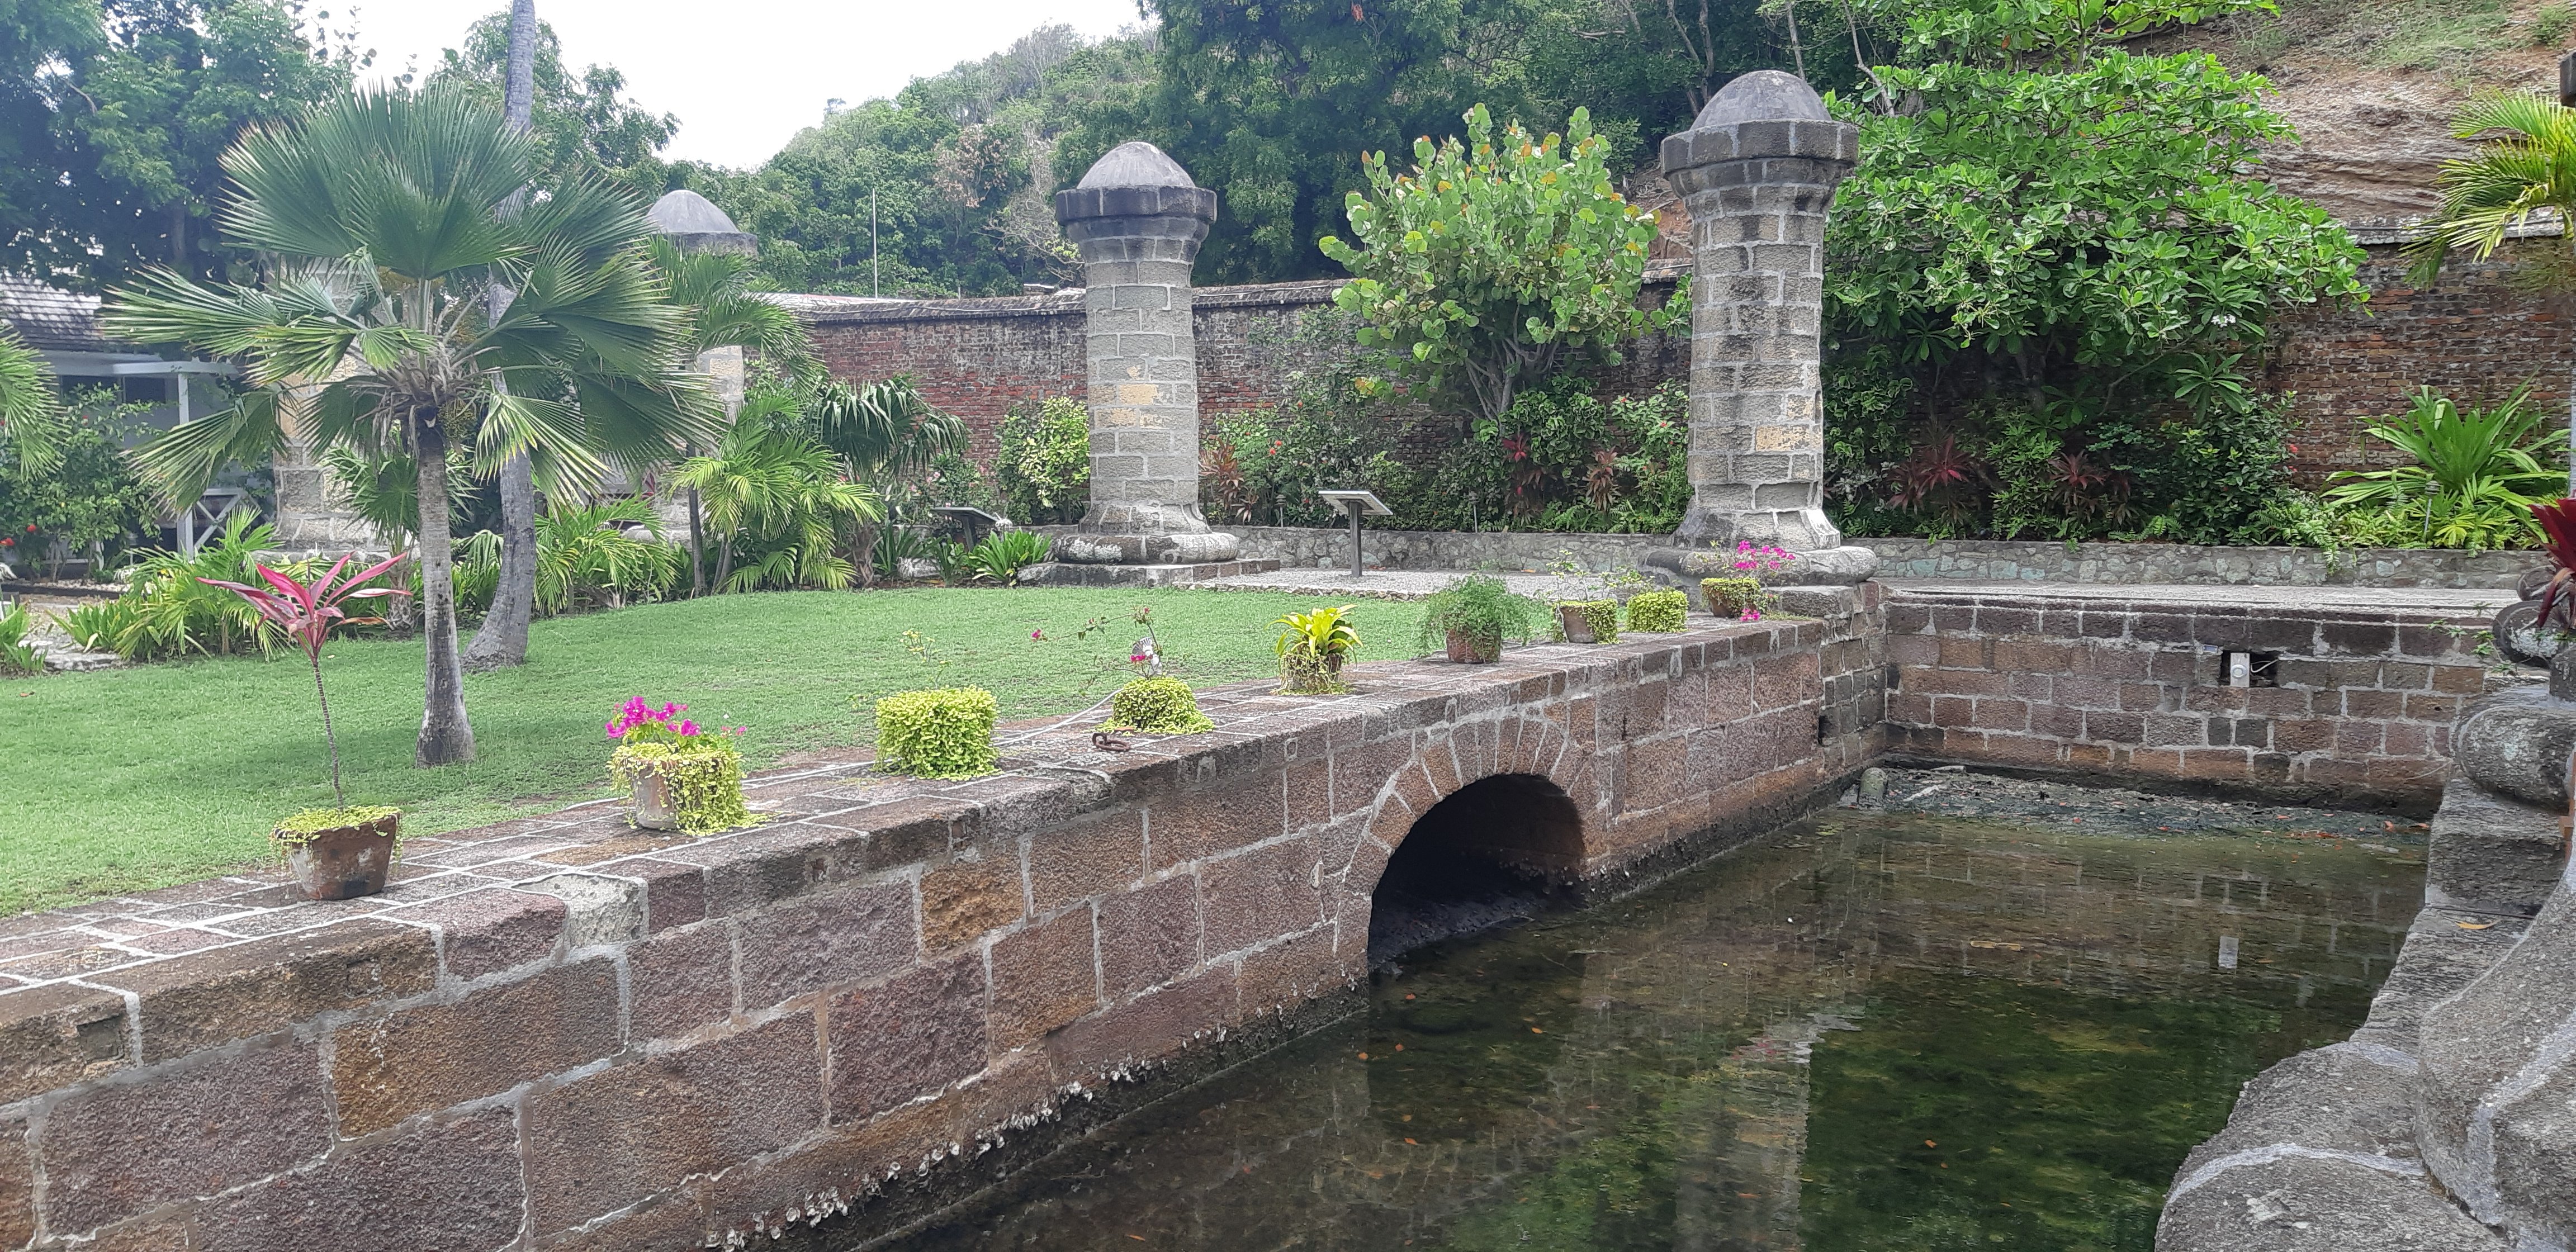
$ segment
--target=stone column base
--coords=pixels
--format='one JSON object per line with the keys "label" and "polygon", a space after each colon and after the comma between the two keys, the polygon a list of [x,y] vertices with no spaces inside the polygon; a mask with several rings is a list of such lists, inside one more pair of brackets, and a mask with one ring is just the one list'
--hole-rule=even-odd
{"label": "stone column base", "polygon": [[[1869,580],[1877,570],[1880,559],[1874,550],[1854,544],[1798,553],[1798,559],[1784,569],[1761,576],[1766,584],[1774,586],[1853,586]],[[1644,563],[1651,568],[1664,571],[1687,583],[1703,578],[1735,576],[1743,572],[1735,569],[1736,554],[1730,549],[1655,548],[1648,552]]]}
{"label": "stone column base", "polygon": [[1164,586],[1277,571],[1282,563],[1272,558],[1182,564],[1081,564],[1056,560],[1024,567],[1018,579],[1024,585],[1104,587]]}
{"label": "stone column base", "polygon": [[1052,551],[1053,561],[1085,565],[1184,565],[1231,562],[1240,555],[1240,543],[1235,535],[1214,531],[1141,535],[1073,531],[1056,537]]}

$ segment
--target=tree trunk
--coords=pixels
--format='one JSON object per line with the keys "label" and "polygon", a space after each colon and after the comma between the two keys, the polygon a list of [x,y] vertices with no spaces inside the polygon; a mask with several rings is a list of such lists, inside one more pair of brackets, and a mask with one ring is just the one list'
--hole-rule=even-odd
{"label": "tree trunk", "polygon": [[[530,460],[523,455],[510,458],[501,467],[498,483],[503,522],[499,575],[493,603],[464,658],[465,669],[477,672],[525,663],[537,581],[536,501]],[[535,26],[534,0],[516,0],[512,8],[505,102],[505,125],[523,134],[532,127]],[[490,314],[497,319],[506,308],[511,293],[497,286],[492,290]],[[504,217],[516,213],[517,197],[502,209]]]}
{"label": "tree trunk", "polygon": [[463,699],[453,572],[452,540],[447,509],[447,436],[435,409],[418,409],[413,416],[419,511],[416,551],[421,577],[421,633],[425,643],[426,666],[424,715],[415,753],[416,765],[427,767],[473,760],[474,742]]}

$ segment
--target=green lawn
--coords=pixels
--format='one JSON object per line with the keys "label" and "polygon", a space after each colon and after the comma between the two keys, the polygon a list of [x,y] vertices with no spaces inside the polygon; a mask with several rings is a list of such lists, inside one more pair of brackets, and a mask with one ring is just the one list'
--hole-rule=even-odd
{"label": "green lawn", "polygon": [[[749,726],[745,749],[757,766],[804,748],[871,742],[874,699],[907,688],[981,684],[998,695],[1004,720],[1073,712],[1099,700],[1127,676],[1133,607],[1150,604],[1165,652],[1195,686],[1274,675],[1272,618],[1324,602],[1310,597],[1230,592],[928,589],[861,593],[781,593],[713,598],[536,622],[526,667],[466,679],[479,759],[468,765],[421,771],[409,763],[420,714],[421,649],[415,642],[336,642],[325,661],[351,802],[402,805],[408,834],[486,823],[606,793],[602,725],[627,695],[684,702],[699,721]],[[0,913],[192,880],[267,856],[264,833],[275,817],[331,801],[309,673],[296,656],[270,660],[225,658],[13,680],[0,689],[0,752],[13,777],[0,791]],[[1359,609],[1365,657],[1406,653],[1418,608],[1375,601]],[[1079,640],[1075,633],[1096,617],[1111,625]]]}

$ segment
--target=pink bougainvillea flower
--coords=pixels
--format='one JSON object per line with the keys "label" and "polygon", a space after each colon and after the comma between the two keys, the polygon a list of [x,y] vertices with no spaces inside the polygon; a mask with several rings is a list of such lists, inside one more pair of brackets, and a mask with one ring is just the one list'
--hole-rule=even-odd
{"label": "pink bougainvillea flower", "polygon": [[1031,639],[1042,641],[1045,639],[1042,629],[1036,629],[1031,632]]}
{"label": "pink bougainvillea flower", "polygon": [[694,721],[683,719],[677,727],[677,733],[685,737],[696,737],[700,732]]}

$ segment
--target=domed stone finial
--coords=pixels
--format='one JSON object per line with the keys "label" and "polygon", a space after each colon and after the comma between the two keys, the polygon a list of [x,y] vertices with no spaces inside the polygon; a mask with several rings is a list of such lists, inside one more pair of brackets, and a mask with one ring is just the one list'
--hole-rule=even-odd
{"label": "domed stone finial", "polygon": [[1178,163],[1152,143],[1139,140],[1120,144],[1095,162],[1077,185],[1083,189],[1146,186],[1195,187],[1193,179]]}
{"label": "domed stone finial", "polygon": [[1694,119],[1693,130],[1750,121],[1829,120],[1829,114],[1820,97],[1802,78],[1777,70],[1760,70],[1739,75],[1713,96]]}
{"label": "domed stone finial", "polygon": [[740,230],[727,213],[695,191],[683,188],[664,193],[647,212],[647,222],[685,251],[699,251],[756,253],[757,237]]}

